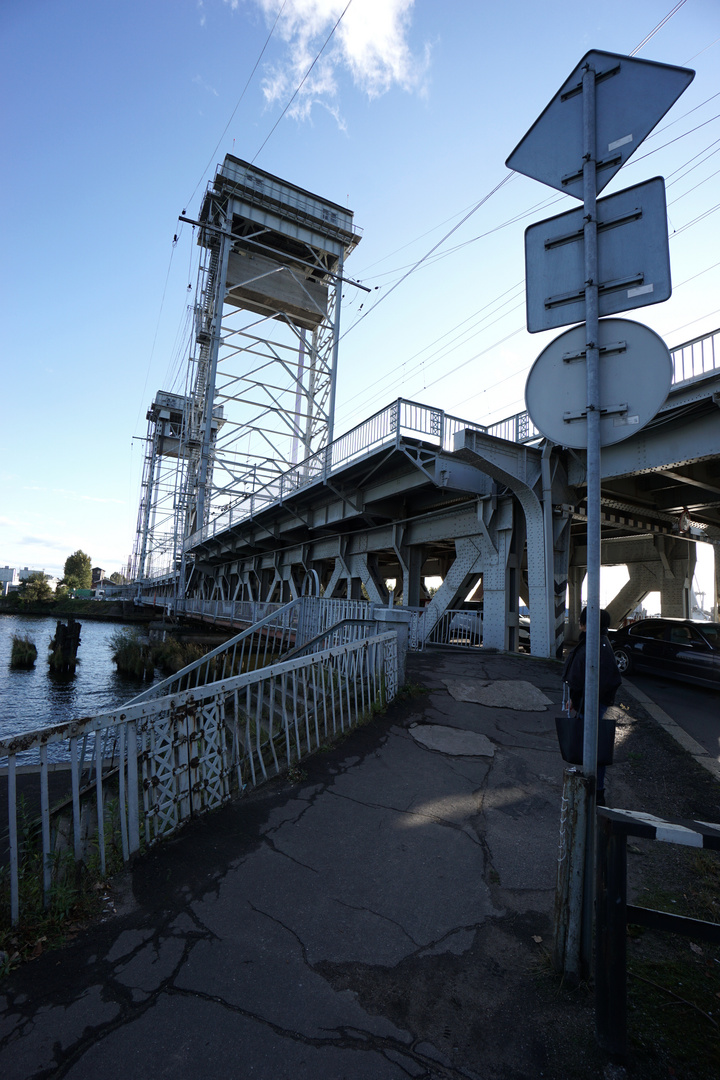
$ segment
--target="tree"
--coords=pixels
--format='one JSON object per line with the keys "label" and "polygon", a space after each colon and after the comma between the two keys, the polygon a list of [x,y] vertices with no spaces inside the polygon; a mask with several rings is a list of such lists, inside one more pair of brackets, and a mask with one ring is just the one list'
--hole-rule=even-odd
{"label": "tree", "polygon": [[49,583],[45,574],[41,572],[36,572],[31,574],[20,586],[19,593],[24,600],[33,601],[45,601],[53,598],[53,591]]}
{"label": "tree", "polygon": [[110,576],[110,581],[115,584],[120,585],[125,584],[125,577],[118,572],[113,572]]}
{"label": "tree", "polygon": [[92,585],[92,567],[90,557],[81,550],[77,551],[67,558],[64,567],[64,575],[62,583],[73,589],[90,589]]}

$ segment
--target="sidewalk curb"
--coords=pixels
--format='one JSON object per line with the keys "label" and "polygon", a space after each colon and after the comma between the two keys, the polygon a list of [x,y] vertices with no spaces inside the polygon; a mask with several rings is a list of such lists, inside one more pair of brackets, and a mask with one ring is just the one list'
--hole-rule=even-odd
{"label": "sidewalk curb", "polygon": [[674,720],[643,691],[636,687],[626,678],[623,682],[623,688],[642,705],[645,709],[676,742],[693,757],[696,762],[712,774],[720,782],[720,762],[710,754],[695,740],[677,724]]}

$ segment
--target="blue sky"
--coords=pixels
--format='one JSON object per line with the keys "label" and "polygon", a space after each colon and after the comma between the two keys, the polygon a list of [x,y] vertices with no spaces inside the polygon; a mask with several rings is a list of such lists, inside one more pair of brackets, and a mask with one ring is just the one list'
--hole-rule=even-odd
{"label": "blue sky", "polygon": [[[279,118],[348,0],[288,0],[269,40],[282,0],[5,0],[0,7],[3,233],[3,395],[0,563],[61,571],[66,556],[80,547],[109,572],[123,567],[133,545],[140,485],[146,406],[183,365],[182,338],[191,282],[192,236],[177,215],[197,213],[205,185],[227,151],[351,209],[364,236],[346,270],[372,288],[372,294],[346,292],[338,376],[337,435],[401,395],[465,418],[492,422],[522,409],[526,371],[554,333],[530,335],[524,330],[523,231],[529,223],[571,208],[575,201],[518,175],[476,210],[422,267],[396,283],[505,177],[507,156],[588,48],[631,53],[674,7],[673,0],[607,0],[597,3],[455,0],[354,0],[292,106]],[[674,345],[720,326],[720,100],[720,6],[716,0],[688,0],[639,52],[639,57],[696,68],[696,80],[604,194],[658,175],[667,177],[674,295],[668,302],[634,313]]]}

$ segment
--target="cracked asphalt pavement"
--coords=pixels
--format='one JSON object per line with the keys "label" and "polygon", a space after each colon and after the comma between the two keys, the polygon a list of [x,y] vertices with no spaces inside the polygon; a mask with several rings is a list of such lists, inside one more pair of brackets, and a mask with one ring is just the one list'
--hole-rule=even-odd
{"label": "cracked asphalt pavement", "polygon": [[[519,1078],[564,1075],[556,1061],[557,1009],[536,973],[548,970],[563,764],[555,742],[554,717],[560,696],[560,665],[523,657],[435,649],[409,658],[408,679],[426,689],[396,701],[384,716],[303,763],[303,780],[278,779],[189,826],[139,860],[112,885],[116,911],[64,947],[17,969],[0,988],[0,1075],[6,1080],[142,1078],[188,1080],[211,1075],[268,1080],[398,1080],[402,1078]],[[502,686],[530,682],[530,695],[503,697]],[[493,685],[492,705],[481,704],[486,685]]]}

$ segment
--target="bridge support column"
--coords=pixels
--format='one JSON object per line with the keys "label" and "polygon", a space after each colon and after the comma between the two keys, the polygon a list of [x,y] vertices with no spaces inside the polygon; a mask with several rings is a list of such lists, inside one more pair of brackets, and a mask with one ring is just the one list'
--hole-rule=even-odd
{"label": "bridge support column", "polygon": [[353,572],[357,577],[353,580],[358,580],[358,584],[362,583],[365,587],[369,600],[374,603],[384,606],[388,604],[389,596],[388,591],[378,569],[377,555],[371,554],[363,554],[352,557],[350,564]]}
{"label": "bridge support column", "polygon": [[569,583],[569,569],[570,531],[571,519],[569,512],[564,512],[561,516],[553,517],[553,562],[554,636],[551,642],[551,651],[557,658],[561,658],[565,634],[565,621],[566,599]]}
{"label": "bridge support column", "polygon": [[422,618],[424,635],[427,639],[445,611],[463,602],[465,597],[484,568],[483,545],[482,537],[478,535],[455,539],[456,558],[447,571],[440,586],[425,609]]}
{"label": "bridge support column", "polygon": [[[691,590],[696,561],[696,547],[694,542],[687,543],[676,541],[671,559],[663,558],[662,548],[661,555],[665,572],[661,581],[661,616],[668,617],[690,618],[692,609]],[[686,547],[686,552],[681,548]]]}
{"label": "bridge support column", "polygon": [[610,617],[612,627],[617,627],[642,601],[649,593],[658,589],[660,584],[657,574],[651,569],[641,564],[627,564],[629,579],[607,606]]}
{"label": "bridge support column", "polygon": [[514,520],[513,499],[505,499],[499,503],[488,526],[483,521],[483,503],[478,506],[478,516],[482,526],[483,610],[483,646],[506,651],[517,646],[519,579],[520,574],[518,552],[522,550],[524,538],[524,527],[521,538],[517,533],[517,524]]}
{"label": "bridge support column", "polygon": [[586,570],[585,566],[569,566],[568,575],[568,589],[569,597],[568,601],[569,617],[568,633],[571,640],[577,640],[579,633],[579,621],[582,608],[582,586],[585,576]]}
{"label": "bridge support column", "polygon": [[413,546],[408,549],[408,570],[406,588],[404,584],[404,605],[410,607],[416,607],[420,606],[421,597],[424,593],[422,577],[422,568],[424,560],[424,552],[421,546]]}

